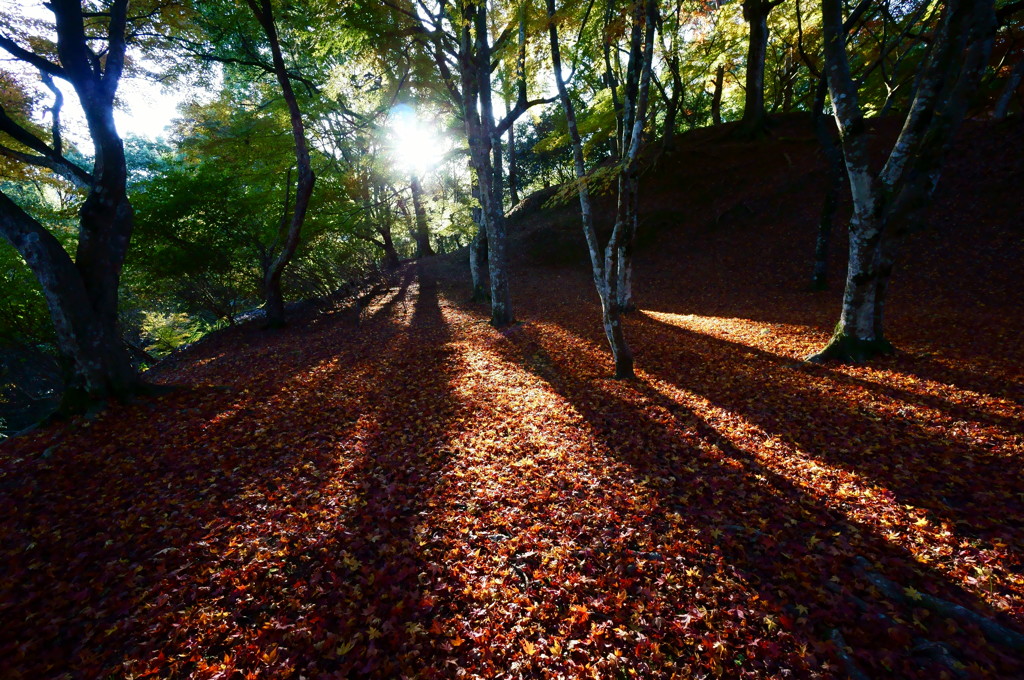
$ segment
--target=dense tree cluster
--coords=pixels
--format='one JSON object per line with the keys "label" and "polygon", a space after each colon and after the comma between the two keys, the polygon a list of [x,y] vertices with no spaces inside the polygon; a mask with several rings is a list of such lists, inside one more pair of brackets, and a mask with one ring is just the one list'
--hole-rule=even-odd
{"label": "dense tree cluster", "polygon": [[[635,308],[632,274],[643,166],[658,153],[671,153],[681,132],[714,124],[740,142],[771,134],[773,115],[801,111],[810,114],[833,175],[817,234],[814,282],[825,286],[827,253],[839,194],[848,185],[852,199],[849,262],[840,319],[831,343],[812,358],[860,360],[891,349],[882,324],[889,278],[907,235],[920,227],[956,128],[969,115],[1004,117],[1019,108],[1024,47],[1020,2],[984,0],[743,0],[546,0],[412,0],[293,2],[286,0],[53,0],[47,4],[17,3],[0,11],[0,155],[0,352],[24,360],[49,377],[0,376],[0,388],[47,391],[62,383],[65,410],[145,390],[139,368],[179,344],[262,309],[267,325],[284,324],[287,302],[351,291],[405,259],[468,247],[474,297],[490,301],[492,325],[500,327],[514,322],[506,213],[528,194],[556,184],[577,195],[606,332],[619,378],[633,375],[633,361],[620,318]],[[121,136],[115,121],[120,86],[126,77],[153,77],[195,95],[184,104],[166,141]],[[881,160],[869,143],[865,118],[899,115],[903,131]],[[590,198],[610,190],[618,197],[610,231],[596,228]],[[440,147],[428,162],[412,153],[417,135]],[[808,273],[816,228],[808,225]],[[414,128],[403,140],[400,125]]]}

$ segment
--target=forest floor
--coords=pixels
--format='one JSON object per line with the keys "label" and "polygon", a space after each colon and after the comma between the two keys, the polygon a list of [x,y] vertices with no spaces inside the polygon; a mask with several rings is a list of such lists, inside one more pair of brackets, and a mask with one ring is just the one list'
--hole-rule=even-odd
{"label": "forest floor", "polygon": [[[612,381],[592,284],[569,240],[554,259],[534,247],[560,228],[555,210],[519,217],[513,287],[517,324],[500,332],[488,326],[486,306],[465,302],[469,284],[462,259],[436,258],[402,266],[388,292],[357,317],[352,310],[312,315],[276,333],[248,326],[216,334],[149,375],[180,390],[17,438],[0,447],[0,672],[3,678],[643,678],[1024,677],[1024,651],[973,622],[932,609],[936,598],[963,607],[1017,635],[1024,633],[1024,388],[1018,223],[1012,222],[1018,166],[957,173],[957,165],[1023,137],[1020,124],[1010,135],[967,137],[933,231],[914,238],[893,288],[891,337],[901,352],[863,366],[809,366],[799,360],[827,340],[842,291],[806,292],[817,193],[798,154],[805,141],[771,143],[752,167],[768,167],[776,151],[790,160],[740,211],[711,199],[678,207],[685,228],[653,230],[637,257],[638,311],[627,321],[640,375],[636,381]],[[744,182],[740,167],[697,168],[686,151],[668,177],[685,185],[687,168],[725,186]],[[997,175],[1010,208],[985,198]]]}

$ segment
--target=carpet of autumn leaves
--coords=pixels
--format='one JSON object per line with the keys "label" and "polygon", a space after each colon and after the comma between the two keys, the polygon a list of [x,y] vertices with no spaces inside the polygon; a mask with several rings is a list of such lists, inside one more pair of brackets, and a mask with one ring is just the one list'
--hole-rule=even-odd
{"label": "carpet of autumn leaves", "polygon": [[[871,678],[1023,677],[1021,655],[992,642],[976,627],[914,605],[924,593],[956,603],[1016,631],[1024,631],[1024,504],[1020,293],[999,287],[1014,259],[992,247],[972,257],[971,245],[1000,219],[974,207],[977,228],[953,258],[940,259],[944,241],[919,240],[893,290],[891,330],[901,354],[862,366],[806,366],[798,360],[826,340],[837,311],[837,291],[822,295],[799,290],[808,264],[787,219],[725,232],[676,234],[638,258],[639,311],[627,320],[640,371],[637,382],[613,382],[586,270],[516,262],[514,296],[519,323],[500,332],[487,325],[487,308],[467,302],[463,263],[439,258],[402,267],[388,292],[356,318],[351,311],[311,315],[278,332],[242,327],[218,334],[150,374],[180,390],[17,438],[0,450],[0,678],[834,678],[860,672]],[[895,602],[870,584],[867,569],[897,582],[907,596]],[[989,285],[967,287],[972,271]]]}

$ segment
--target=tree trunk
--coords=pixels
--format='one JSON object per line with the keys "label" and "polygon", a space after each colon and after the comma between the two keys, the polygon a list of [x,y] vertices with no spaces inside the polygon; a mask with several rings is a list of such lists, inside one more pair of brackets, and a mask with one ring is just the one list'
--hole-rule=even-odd
{"label": "tree trunk", "polygon": [[636,311],[637,307],[634,299],[632,281],[633,268],[632,263],[632,243],[619,247],[619,260],[620,264],[618,272],[619,279],[618,284],[617,291],[619,299],[619,308],[622,313],[628,313]]}
{"label": "tree trunk", "polygon": [[828,290],[828,262],[834,217],[838,203],[838,195],[842,185],[842,174],[837,175],[830,175],[821,211],[816,239],[811,286],[813,290]]}
{"label": "tree trunk", "polygon": [[411,191],[413,200],[416,226],[415,238],[417,246],[416,251],[416,259],[434,255],[435,253],[430,244],[429,233],[425,209],[423,204],[422,189],[418,176],[413,174],[411,178]]}
{"label": "tree trunk", "polygon": [[500,162],[500,149],[491,159],[497,140],[494,123],[491,80],[491,53],[487,31],[487,8],[485,3],[477,8],[475,16],[476,50],[476,63],[475,74],[478,80],[477,90],[480,106],[480,124],[476,137],[478,162],[477,167],[486,226],[488,246],[488,264],[491,292],[491,323],[496,329],[510,325],[514,319],[512,309],[509,284],[506,228],[503,205],[502,176]]}
{"label": "tree trunk", "polygon": [[304,124],[283,58],[270,0],[246,0],[248,4],[264,31],[270,47],[274,70],[289,112],[296,153],[297,183],[295,202],[291,222],[280,252],[269,268],[264,283],[265,297],[266,323],[268,327],[279,327],[285,325],[284,303],[281,285],[282,277],[297,248],[315,180],[304,132]]}
{"label": "tree trunk", "polygon": [[[654,0],[650,0],[634,14],[625,102],[620,124],[623,167],[619,177],[619,198],[617,218],[609,241],[602,252],[594,225],[581,139],[576,119],[575,109],[564,82],[554,0],[546,0],[551,54],[556,84],[569,131],[575,172],[579,182],[578,192],[581,210],[581,221],[591,261],[593,277],[602,307],[602,324],[613,356],[616,379],[630,379],[635,377],[633,355],[625,338],[621,317],[623,297],[631,300],[631,269],[629,264],[636,221],[635,204],[638,165],[637,160],[649,93],[653,58],[653,46],[657,21],[657,7]],[[646,31],[646,45],[642,40],[640,22]]]}
{"label": "tree trunk", "polygon": [[[486,277],[487,262],[488,258],[487,239],[482,207],[476,205],[471,211],[473,220],[477,225],[477,230],[470,243],[469,250],[470,269],[473,289],[471,300],[477,302],[485,301],[489,298]],[[478,183],[474,182],[472,186],[472,196],[479,201],[480,192]]]}
{"label": "tree trunk", "polygon": [[519,181],[518,176],[518,160],[515,146],[514,125],[510,125],[508,131],[508,170],[507,174],[511,205],[513,207],[519,204],[520,200],[519,189],[518,185]]}
{"label": "tree trunk", "polygon": [[500,192],[500,187],[496,188],[490,181],[488,187],[482,182],[482,193],[491,193],[492,197],[485,206],[486,220],[486,233],[488,253],[487,261],[490,280],[491,324],[498,329],[510,325],[513,321],[507,264],[508,260],[506,244],[507,238],[505,221],[500,202],[495,200]]}
{"label": "tree trunk", "polygon": [[875,297],[873,323],[875,337],[881,339],[882,344],[876,348],[881,353],[891,354],[894,350],[891,344],[885,340],[884,331],[884,315],[888,294],[888,290],[899,247],[902,242],[907,231],[906,226],[912,223],[908,220],[904,225],[897,225],[886,234],[880,244],[876,258],[876,264],[878,275]]}
{"label": "tree trunk", "polygon": [[720,64],[716,70],[716,75],[714,85],[714,89],[712,101],[712,119],[714,125],[721,125],[722,121],[721,112],[721,106],[723,93],[724,79],[724,65]]}
{"label": "tree trunk", "polygon": [[621,313],[628,313],[636,310],[632,282],[633,245],[635,240],[638,223],[638,193],[639,185],[638,170],[633,163],[627,163],[619,175],[618,190],[619,211],[621,228],[621,237],[616,246],[617,252],[617,265],[616,269],[617,283],[615,289],[618,308]]}
{"label": "tree trunk", "polygon": [[[605,68],[605,84],[610,92],[616,123],[616,133],[612,140],[612,159],[616,161],[621,157],[622,150],[619,145],[623,137],[622,122],[622,104],[618,90],[619,85],[616,75],[617,70],[613,69],[611,56],[612,52],[612,41],[605,38],[602,42],[602,49]],[[605,0],[604,31],[609,36],[615,16],[615,0]],[[618,53],[616,49],[616,64],[618,64]]]}
{"label": "tree trunk", "polygon": [[488,301],[489,296],[486,274],[488,255],[488,245],[485,227],[481,224],[469,245],[470,266],[473,290],[471,300],[478,302]]}
{"label": "tree trunk", "polygon": [[594,281],[602,305],[602,323],[614,361],[616,379],[627,379],[635,377],[633,366],[633,356],[624,335],[616,297],[614,292],[618,253],[611,242],[605,250],[605,256],[603,260],[593,220],[589,191],[587,184],[581,137],[577,125],[574,106],[568,94],[562,74],[560,49],[555,16],[554,0],[547,0],[550,44],[556,84],[568,125],[576,175],[580,181],[578,191],[581,210],[581,221],[591,261]]}
{"label": "tree trunk", "polygon": [[25,212],[5,195],[0,192],[0,232],[22,256],[35,275],[43,291],[53,323],[66,384],[60,410],[64,413],[81,412],[91,402],[128,396],[139,388],[140,383],[122,341],[117,319],[116,277],[91,276],[92,285],[101,290],[90,290],[82,271],[71,259],[57,240],[37,221]]}
{"label": "tree trunk", "polygon": [[107,5],[107,43],[98,46],[105,59],[96,58],[84,32],[85,17],[81,3],[57,0],[47,5],[54,14],[60,66],[37,54],[13,56],[31,61],[43,75],[43,82],[52,86],[52,75],[68,80],[79,98],[96,155],[92,175],[63,157],[58,117],[62,99],[58,89],[53,110],[52,147],[5,116],[5,131],[44,156],[27,162],[49,168],[89,191],[79,211],[79,236],[74,262],[52,234],[0,191],[0,234],[16,248],[38,279],[51,314],[66,379],[66,389],[59,409],[63,414],[84,410],[90,403],[133,393],[142,386],[123,343],[118,322],[118,294],[120,277],[134,223],[134,212],[126,194],[127,172],[123,145],[113,119],[113,104],[125,63],[128,0],[115,0]]}
{"label": "tree trunk", "polygon": [[1024,77],[1024,55],[1013,68],[998,99],[993,112],[993,119],[997,121],[1002,121],[1007,117],[1009,108],[1014,96],[1019,88]]}
{"label": "tree trunk", "polygon": [[898,244],[911,225],[919,220],[937,185],[943,157],[989,62],[996,23],[992,0],[953,0],[944,6],[943,17],[935,33],[928,58],[922,63],[918,86],[902,130],[880,171],[871,171],[866,128],[847,54],[842,0],[823,0],[822,11],[828,84],[840,133],[853,202],[854,213],[850,223],[849,265],[841,315],[830,344],[807,360],[863,361],[876,354],[893,352],[883,330],[885,300]]}
{"label": "tree trunk", "polygon": [[849,263],[840,319],[832,338],[826,348],[810,359],[816,362],[834,359],[845,361],[863,362],[879,354],[887,354],[893,351],[890,343],[885,339],[881,325],[881,311],[879,307],[883,300],[888,274],[880,268],[880,260],[883,224],[876,220],[862,222],[856,217],[850,227]]}
{"label": "tree trunk", "polygon": [[676,129],[679,105],[678,99],[674,91],[672,96],[668,102],[666,112],[663,129],[663,136],[662,149],[667,152],[672,152],[675,148],[675,133]]}
{"label": "tree trunk", "polygon": [[795,85],[799,71],[799,63],[793,59],[792,49],[787,49],[785,58],[784,79],[782,86],[782,96],[781,109],[783,113],[789,113],[793,110],[794,94]]}
{"label": "tree trunk", "polygon": [[819,81],[816,91],[813,112],[814,126],[817,139],[828,164],[828,181],[820,215],[815,250],[811,287],[815,290],[825,290],[828,286],[828,264],[831,236],[840,193],[844,184],[843,154],[838,142],[833,136],[824,108],[827,83],[823,75]]}
{"label": "tree trunk", "polygon": [[602,321],[606,336],[612,353],[614,364],[614,379],[625,380],[635,379],[634,356],[626,340],[620,315],[617,310],[613,309],[614,305],[606,305],[602,299]]}
{"label": "tree trunk", "polygon": [[384,254],[384,264],[386,269],[391,270],[397,269],[402,261],[395,247],[391,230],[390,225],[387,225],[383,228],[378,229],[378,232],[381,236],[381,243]]}
{"label": "tree trunk", "polygon": [[[615,228],[608,247],[617,250],[613,294],[620,312],[626,313],[636,309],[632,284],[633,247],[638,227],[639,209],[639,156],[648,104],[652,74],[654,31],[658,18],[656,5],[649,1],[646,6],[637,4],[633,20],[629,65],[627,69],[626,95],[623,109],[622,165],[618,180],[618,199]],[[643,35],[646,26],[646,43]]]}
{"label": "tree trunk", "polygon": [[678,57],[673,56],[669,63],[672,80],[672,93],[666,104],[666,112],[663,131],[663,150],[670,152],[675,149],[675,136],[679,109],[682,105],[684,97],[684,86],[679,73],[679,66]]}
{"label": "tree trunk", "polygon": [[738,134],[746,136],[757,136],[764,132],[767,120],[764,101],[764,76],[768,37],[768,17],[773,5],[765,0],[746,0],[743,4],[743,15],[749,26],[748,46],[746,67],[744,112],[738,128]]}

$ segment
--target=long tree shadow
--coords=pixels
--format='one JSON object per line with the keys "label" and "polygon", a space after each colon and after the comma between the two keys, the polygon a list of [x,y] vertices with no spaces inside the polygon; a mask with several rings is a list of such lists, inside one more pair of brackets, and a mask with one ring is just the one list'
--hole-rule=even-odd
{"label": "long tree shadow", "polygon": [[[1002,414],[990,409],[979,408],[977,404],[966,404],[922,390],[916,392],[883,382],[859,378],[827,365],[808,364],[746,344],[710,335],[662,320],[644,311],[633,317],[641,331],[641,346],[646,350],[653,347],[652,357],[663,366],[683,366],[678,360],[687,350],[679,350],[679,356],[667,356],[666,348],[650,341],[650,335],[657,335],[661,328],[668,332],[678,332],[684,340],[684,347],[693,347],[687,340],[698,338],[709,343],[719,343],[739,360],[748,365],[754,362],[766,361],[774,367],[803,370],[807,375],[825,375],[831,380],[842,385],[870,391],[875,394],[897,401],[939,411],[953,418],[994,425],[1013,430],[1019,422],[1019,418]],[[957,383],[955,379],[964,377],[965,372],[950,370],[940,379],[929,371],[918,371],[917,375],[939,384],[964,390],[972,389]],[[1013,386],[1003,382],[998,389],[988,389],[979,395],[983,398],[1011,394],[1016,391]],[[883,366],[900,373],[911,372],[897,368],[905,361],[889,361]],[[997,379],[984,376],[984,383],[989,388],[996,387]],[[939,364],[933,364],[939,372],[943,367]]]}
{"label": "long tree shadow", "polygon": [[[0,585],[0,673],[5,677],[100,677],[152,673],[167,678],[248,673],[394,677],[415,668],[425,658],[413,632],[422,629],[431,610],[419,575],[427,571],[411,535],[445,460],[444,442],[459,404],[449,393],[448,382],[458,370],[433,283],[421,278],[411,333],[402,333],[388,320],[376,319],[363,338],[328,355],[319,347],[283,355],[280,365],[261,364],[265,349],[245,354],[220,374],[242,371],[231,390],[185,390],[148,405],[121,406],[96,423],[86,422],[21,443],[0,480],[4,572]],[[275,347],[288,348],[287,337],[328,339],[331,331],[326,325],[317,336],[295,328],[272,340]],[[429,419],[415,403],[430,405]]]}
{"label": "long tree shadow", "polygon": [[[378,305],[363,315],[360,311],[371,303],[373,299],[356,301],[357,324],[371,322],[375,319],[392,317],[398,305],[403,306],[403,317],[405,311],[407,295],[406,294],[413,280],[418,278],[421,292],[424,282],[423,278],[425,270],[420,263],[416,265],[406,264],[397,274],[398,279],[397,286],[389,285],[387,291],[389,296],[383,303]],[[436,283],[432,278],[428,285],[436,287]]]}
{"label": "long tree shadow", "polygon": [[[887,365],[891,370],[948,385],[961,389],[972,391],[998,398],[1009,400],[1018,405],[1024,405],[1024,379],[1019,370],[1019,363],[1015,375],[993,375],[975,370],[968,370],[956,368],[943,361],[937,360],[933,356],[897,354],[896,359]],[[1014,365],[1013,355],[1004,357],[1008,365]]]}
{"label": "long tree shadow", "polygon": [[[642,313],[631,318],[631,334],[642,368],[676,386],[702,396],[832,464],[863,475],[888,488],[902,502],[927,511],[930,520],[948,521],[969,541],[979,539],[1000,545],[1020,545],[1024,539],[1024,499],[1018,473],[1021,462],[1006,455],[1014,449],[1016,419],[970,405],[959,404],[928,393],[912,392],[881,383],[864,380],[826,367],[802,367],[799,362],[746,345],[690,330]],[[559,309],[547,317],[597,344],[602,343],[595,330]],[[1018,569],[1019,555],[1006,555],[1011,572]],[[946,422],[937,422],[931,410],[941,413]]]}
{"label": "long tree shadow", "polygon": [[[738,414],[828,463],[862,474],[891,490],[902,503],[926,509],[935,517],[954,525],[964,536],[1019,545],[1024,539],[1024,488],[1019,483],[1022,462],[1009,457],[999,447],[1016,428],[1014,420],[961,407],[930,396],[911,393],[823,368],[800,369],[792,362],[769,353],[642,316],[636,322],[638,342],[653,373],[679,387],[701,395],[713,403]],[[905,409],[897,418],[876,412],[869,403],[852,403],[835,393],[843,394],[857,388],[871,397],[948,412],[950,419],[961,418],[980,423],[991,423],[1005,430],[1002,440],[988,441],[972,436],[968,429],[962,437],[938,428],[924,416]]]}
{"label": "long tree shadow", "polygon": [[[925,340],[915,339],[909,350],[897,341],[897,353],[891,357],[881,357],[874,360],[876,366],[890,371],[1013,402],[1024,405],[1024,384],[1019,368],[1014,375],[1011,368],[1015,366],[1016,347],[1008,347],[1005,356],[976,356],[984,367],[974,369],[954,366],[953,363],[966,364],[964,360],[945,360],[940,356],[943,348],[932,343],[930,335]],[[793,294],[792,299],[803,306],[795,306],[784,320],[773,314],[762,320],[777,328],[779,323],[806,330],[815,330],[823,336],[819,348],[825,344],[836,311],[830,307],[824,315],[813,309],[809,302]],[[696,301],[692,304],[655,305],[644,310],[663,314],[682,315],[697,314],[702,316],[731,318],[750,321],[762,318],[755,306],[710,306]],[[1003,319],[1003,325],[1016,323],[1010,319]],[[968,320],[960,320],[964,324],[977,325]],[[716,298],[721,296],[721,292],[715,292]],[[958,352],[963,353],[965,348],[961,347]],[[993,375],[993,369],[1000,372]],[[1013,336],[1012,330],[1007,334]]]}
{"label": "long tree shadow", "polygon": [[[855,649],[855,657],[874,674],[929,678],[955,671],[941,660],[960,657],[981,675],[1003,677],[1023,671],[1023,665],[987,643],[976,630],[951,629],[940,618],[901,604],[880,599],[857,567],[855,557],[864,556],[897,581],[989,614],[991,607],[953,583],[942,572],[922,566],[905,549],[882,538],[872,528],[853,519],[840,502],[814,496],[746,450],[733,443],[730,436],[690,408],[668,398],[646,383],[602,389],[600,384],[559,363],[580,348],[556,346],[528,326],[518,334],[509,334],[511,343],[503,358],[534,371],[583,416],[609,453],[632,465],[656,490],[658,502],[645,521],[655,532],[664,532],[679,516],[695,533],[694,540],[721,555],[721,560],[758,595],[746,601],[768,603],[798,648],[822,650],[833,629],[840,630]],[[666,565],[660,575],[655,568],[650,588],[674,570]],[[806,661],[790,655],[791,668],[807,668]],[[737,602],[722,608],[742,618]],[[730,403],[718,404],[713,393],[708,400],[729,411]],[[623,390],[636,390],[640,399],[623,394]],[[735,650],[743,649],[743,642],[734,638]],[[745,375],[730,375],[731,380],[745,380]],[[699,627],[686,635],[701,635]]]}

